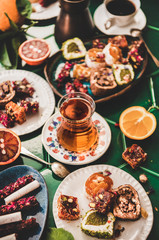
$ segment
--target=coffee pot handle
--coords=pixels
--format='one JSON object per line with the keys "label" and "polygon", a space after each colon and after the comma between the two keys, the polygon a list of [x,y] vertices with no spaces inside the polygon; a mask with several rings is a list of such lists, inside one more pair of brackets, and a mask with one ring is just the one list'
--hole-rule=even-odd
{"label": "coffee pot handle", "polygon": [[108,30],[111,26],[112,28],[112,26],[114,23],[114,18],[111,18],[107,19],[107,20],[104,25],[106,30]]}

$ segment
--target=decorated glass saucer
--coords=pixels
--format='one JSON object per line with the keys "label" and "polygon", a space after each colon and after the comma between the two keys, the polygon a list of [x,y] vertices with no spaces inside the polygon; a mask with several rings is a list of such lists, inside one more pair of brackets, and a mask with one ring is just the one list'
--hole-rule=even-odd
{"label": "decorated glass saucer", "polygon": [[95,24],[98,29],[105,34],[110,35],[131,35],[130,32],[131,29],[136,28],[140,30],[142,30],[146,25],[146,17],[142,10],[140,8],[138,11],[134,17],[134,18],[131,24],[124,26],[125,27],[120,27],[116,25],[111,26],[109,29],[106,29],[105,26],[106,21],[108,18],[105,7],[105,5],[104,3],[100,5],[99,6],[96,10],[93,17],[94,19]]}
{"label": "decorated glass saucer", "polygon": [[95,149],[93,150],[91,149],[88,151],[80,153],[69,151],[63,148],[59,143],[57,137],[57,128],[58,128],[61,121],[61,117],[60,113],[56,113],[50,117],[48,121],[45,124],[42,131],[42,142],[47,152],[55,159],[63,163],[71,165],[82,165],[90,163],[100,158],[107,150],[110,144],[111,140],[111,131],[109,126],[105,119],[95,112],[92,117],[92,121],[93,121],[98,130],[99,138],[98,143]]}

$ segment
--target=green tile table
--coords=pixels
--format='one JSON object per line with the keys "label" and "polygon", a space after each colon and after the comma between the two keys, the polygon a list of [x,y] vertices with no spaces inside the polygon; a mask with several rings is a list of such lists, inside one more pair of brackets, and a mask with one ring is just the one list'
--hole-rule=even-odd
{"label": "green tile table", "polygon": [[[152,230],[147,240],[155,240],[159,239],[159,161],[159,127],[158,125],[154,134],[149,138],[138,143],[148,154],[148,159],[144,166],[147,169],[152,171],[147,172],[147,170],[140,168],[135,171],[123,162],[121,155],[126,146],[130,146],[134,141],[126,138],[121,134],[120,130],[114,123],[118,122],[121,112],[128,107],[136,105],[138,106],[142,106],[148,109],[152,106],[156,106],[159,105],[159,71],[149,56],[149,59],[146,71],[141,82],[126,94],[118,99],[108,102],[97,104],[96,111],[104,117],[109,123],[112,133],[112,140],[109,149],[101,158],[89,165],[98,164],[107,164],[119,167],[119,166],[138,180],[141,173],[145,173],[149,180],[149,185],[152,186],[155,191],[149,195],[152,204],[154,215],[154,222]],[[159,60],[159,19],[158,14],[159,4],[157,0],[150,1],[148,0],[141,0],[141,7],[147,18],[147,26],[143,33],[143,37],[153,53]],[[41,172],[47,184],[49,195],[49,211],[46,229],[47,232],[47,227],[55,227],[55,225],[52,213],[52,203],[55,192],[61,181],[58,177],[54,176],[49,168],[44,164],[39,163],[29,158],[20,156],[13,165],[4,167],[0,167],[0,171],[14,165],[22,164],[31,166]],[[41,141],[41,135],[42,127],[36,131],[27,135],[21,137],[22,145],[32,152],[34,154],[48,161],[54,161],[46,152]],[[44,65],[36,67],[25,65],[19,68],[34,72],[45,78],[43,71]],[[38,26],[38,34],[46,25],[53,32],[55,20],[48,20]],[[91,0],[90,6],[90,10],[93,16],[95,9],[103,2],[100,0]],[[57,51],[58,47],[55,42],[52,34],[48,36],[47,34],[43,33],[43,37],[54,44],[53,52]],[[159,110],[156,108],[152,108],[151,111],[156,117],[158,123],[159,123]],[[68,166],[69,170],[73,171],[81,167],[75,166]],[[148,191],[149,186],[146,184],[142,186]],[[100,34],[100,31],[96,30],[96,35]],[[59,99],[56,95],[56,104]],[[42,238],[45,240],[45,232]],[[156,171],[156,175],[151,173]],[[36,37],[36,33],[32,36]],[[30,39],[31,36],[27,35]]]}

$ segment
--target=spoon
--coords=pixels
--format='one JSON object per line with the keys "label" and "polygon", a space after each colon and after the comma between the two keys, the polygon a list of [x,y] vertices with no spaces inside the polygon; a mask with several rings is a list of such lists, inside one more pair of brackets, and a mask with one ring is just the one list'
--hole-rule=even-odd
{"label": "spoon", "polygon": [[70,173],[68,169],[62,164],[58,162],[56,162],[50,163],[38,157],[26,149],[27,148],[21,147],[21,153],[22,155],[30,157],[38,161],[51,166],[52,171],[58,176],[61,178],[64,178]]}
{"label": "spoon", "polygon": [[143,41],[147,50],[147,51],[152,58],[158,68],[159,66],[159,60],[154,56],[145,42],[141,34],[141,30],[134,28],[130,30],[131,36],[135,37],[139,37],[139,39]]}

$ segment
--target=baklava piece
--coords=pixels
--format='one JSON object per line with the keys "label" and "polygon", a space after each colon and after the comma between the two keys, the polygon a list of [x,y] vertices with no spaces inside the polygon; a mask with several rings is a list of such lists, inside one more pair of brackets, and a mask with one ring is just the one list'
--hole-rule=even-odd
{"label": "baklava piece", "polygon": [[75,220],[79,218],[80,216],[80,212],[78,203],[78,199],[76,197],[64,195],[60,195],[58,199],[58,214],[59,218],[63,219],[64,220]]}
{"label": "baklava piece", "polygon": [[114,216],[124,220],[138,220],[141,214],[141,207],[139,197],[137,192],[131,185],[127,184],[119,186],[117,189],[112,190],[116,193],[117,193],[117,196],[113,210],[113,212]]}
{"label": "baklava piece", "polygon": [[130,147],[126,148],[126,149],[122,154],[122,158],[134,169],[135,169],[144,162],[147,158],[147,153],[145,153],[143,149],[139,146],[136,144],[134,144]]}

